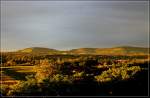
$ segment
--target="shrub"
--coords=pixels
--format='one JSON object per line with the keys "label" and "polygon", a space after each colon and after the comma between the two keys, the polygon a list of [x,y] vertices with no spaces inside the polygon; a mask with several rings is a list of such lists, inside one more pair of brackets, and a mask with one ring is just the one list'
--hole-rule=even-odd
{"label": "shrub", "polygon": [[30,79],[26,81],[21,81],[14,85],[10,86],[11,90],[8,90],[10,91],[6,94],[10,96],[11,95],[29,95],[35,93],[39,92],[38,91],[37,81],[33,78],[31,79]]}
{"label": "shrub", "polygon": [[108,70],[102,72],[102,74],[95,76],[96,81],[101,82],[106,82],[116,80],[125,80],[130,78],[134,76],[137,72],[141,71],[141,68],[138,66],[134,66],[128,67],[126,64],[125,66],[121,66],[116,68],[113,67],[108,69]]}
{"label": "shrub", "polygon": [[1,96],[6,96],[10,89],[8,85],[2,85],[1,83],[0,92]]}
{"label": "shrub", "polygon": [[39,82],[46,78],[48,78],[55,74],[56,73],[56,69],[55,68],[53,64],[52,66],[52,64],[48,62],[45,62],[41,64],[36,66],[35,68],[36,72],[36,73],[35,77]]}

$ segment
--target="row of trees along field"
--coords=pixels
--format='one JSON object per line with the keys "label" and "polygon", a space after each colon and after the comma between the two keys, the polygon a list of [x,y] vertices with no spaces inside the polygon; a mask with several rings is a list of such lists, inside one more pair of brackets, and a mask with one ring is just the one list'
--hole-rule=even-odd
{"label": "row of trees along field", "polygon": [[53,61],[61,61],[71,59],[82,59],[82,60],[87,58],[91,58],[89,57],[94,58],[100,60],[100,62],[112,62],[110,61],[114,62],[115,59],[115,61],[118,60],[126,60],[141,59],[147,59],[147,55],[138,56],[132,55],[134,56],[127,56],[119,55],[114,56],[98,55],[40,55],[24,54],[17,54],[13,53],[15,54],[9,53],[2,53],[0,59],[0,60],[2,63],[1,67],[2,66],[10,66],[18,64],[28,64],[35,65],[39,64],[42,60],[47,59]]}
{"label": "row of trees along field", "polygon": [[147,56],[102,56],[80,55],[54,55],[56,56],[49,55],[39,56],[41,55],[36,56],[34,55],[30,56],[26,55],[18,55],[14,56],[10,55],[3,55],[1,59],[3,63],[1,66],[14,66],[18,64],[29,64],[34,66],[35,74],[26,76],[26,80],[18,82],[17,84],[9,86],[5,85],[2,85],[1,92],[3,95],[14,96],[49,96],[86,96],[90,95],[94,96],[121,95],[147,95],[147,89],[148,84],[147,77],[147,73],[148,71],[146,70],[148,63],[147,61],[143,60],[142,61],[137,63],[138,59],[147,59]]}

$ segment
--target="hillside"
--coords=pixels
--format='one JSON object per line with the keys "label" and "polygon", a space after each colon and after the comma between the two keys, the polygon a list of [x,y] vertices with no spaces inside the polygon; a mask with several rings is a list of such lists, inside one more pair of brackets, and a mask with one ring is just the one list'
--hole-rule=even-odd
{"label": "hillside", "polygon": [[122,47],[107,48],[85,48],[73,49],[69,51],[70,53],[77,54],[93,54],[97,55],[95,54],[104,55],[127,55],[125,54],[129,55],[132,54],[130,55],[135,54],[141,55],[144,54],[148,54],[148,48],[137,47],[133,47],[124,46]]}
{"label": "hillside", "polygon": [[30,48],[26,48],[18,51],[16,52],[29,53],[33,53],[34,55],[34,53],[47,54],[54,54],[59,53],[59,51],[54,49],[45,48],[41,47],[32,47]]}
{"label": "hillside", "polygon": [[27,48],[17,51],[17,52],[21,53],[19,52],[24,53],[30,53],[37,54],[35,53],[46,54],[86,54],[101,55],[132,55],[136,54],[139,55],[148,54],[148,48],[138,47],[132,47],[126,46],[121,46],[123,47],[106,48],[82,48],[74,49],[67,51],[61,51],[53,49],[38,47]]}

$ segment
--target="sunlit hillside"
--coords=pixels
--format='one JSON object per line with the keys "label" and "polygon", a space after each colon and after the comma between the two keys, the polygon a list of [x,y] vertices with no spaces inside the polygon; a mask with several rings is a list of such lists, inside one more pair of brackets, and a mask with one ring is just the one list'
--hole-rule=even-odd
{"label": "sunlit hillside", "polygon": [[36,47],[26,48],[18,51],[16,52],[23,53],[39,54],[86,54],[101,55],[144,55],[148,54],[148,50],[149,48],[138,47],[134,47],[124,46],[125,47],[121,47],[107,48],[83,48],[73,49],[68,51],[64,51],[53,49],[40,47]]}

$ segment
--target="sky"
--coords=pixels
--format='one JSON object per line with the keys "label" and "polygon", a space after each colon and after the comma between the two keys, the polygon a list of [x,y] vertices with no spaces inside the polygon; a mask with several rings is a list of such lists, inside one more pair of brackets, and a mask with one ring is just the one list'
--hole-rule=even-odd
{"label": "sky", "polygon": [[97,48],[111,47],[122,46],[131,46],[148,47],[148,33],[149,35],[148,26],[148,1],[1,1],[1,51],[13,51],[29,47],[44,47],[61,50],[67,50],[84,47]]}

